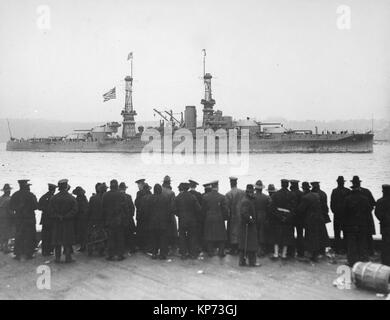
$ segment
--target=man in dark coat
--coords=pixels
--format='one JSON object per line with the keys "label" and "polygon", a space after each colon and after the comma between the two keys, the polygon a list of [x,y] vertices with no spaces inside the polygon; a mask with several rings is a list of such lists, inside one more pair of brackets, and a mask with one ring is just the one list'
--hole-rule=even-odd
{"label": "man in dark coat", "polygon": [[333,189],[331,196],[330,205],[331,210],[334,215],[333,221],[334,233],[334,239],[335,243],[334,245],[336,254],[340,254],[345,248],[345,239],[340,238],[343,231],[343,238],[345,238],[343,228],[344,220],[343,211],[344,203],[346,196],[350,193],[350,189],[344,187],[345,181],[343,176],[339,176],[337,179],[337,184],[338,184],[337,188]]}
{"label": "man in dark coat", "polygon": [[[329,209],[327,201],[327,195],[324,191],[320,189],[320,182],[316,181],[309,183],[313,186],[311,192],[317,193],[320,197],[321,209],[322,215],[323,213],[324,221],[325,225],[331,222],[331,220],[329,216]],[[325,255],[326,248],[325,247],[321,249],[320,254],[321,255]]]}
{"label": "man in dark coat", "polygon": [[272,259],[279,259],[279,249],[282,249],[281,259],[287,259],[287,252],[288,246],[293,246],[295,241],[294,236],[294,209],[296,206],[296,199],[294,194],[288,190],[289,180],[285,179],[281,179],[281,189],[273,194],[271,197],[271,221],[272,229],[270,232],[270,241],[274,247],[274,252]]}
{"label": "man in dark coat", "polygon": [[14,236],[14,212],[10,208],[11,191],[12,189],[9,184],[5,184],[1,191],[3,191],[3,195],[0,198],[0,251],[6,254],[12,251],[8,247],[9,240]]}
{"label": "man in dark coat", "polygon": [[382,186],[383,197],[377,201],[375,212],[376,216],[380,222],[380,229],[382,237],[381,260],[382,264],[390,266],[390,184],[386,184]]}
{"label": "man in dark coat", "polygon": [[88,225],[88,241],[92,242],[88,247],[88,255],[92,255],[95,248],[97,250],[100,256],[104,256],[105,247],[106,233],[104,229],[104,220],[102,200],[104,194],[107,190],[107,187],[105,183],[97,183],[95,186],[96,193],[91,196],[89,202]]}
{"label": "man in dark coat", "polygon": [[105,219],[105,224],[108,230],[108,237],[107,260],[112,261],[114,260],[116,255],[118,261],[124,260],[124,249],[125,247],[124,228],[126,216],[126,198],[124,194],[119,191],[118,181],[114,179],[110,183],[110,191],[106,192],[103,196],[102,202]]}
{"label": "man in dark coat", "polygon": [[[178,244],[178,231],[177,222],[175,216],[173,212],[169,213],[171,214],[170,230],[168,238],[168,244],[172,253],[173,253],[177,250]],[[171,183],[171,179],[168,175],[164,177],[162,185],[162,195],[167,198],[167,202],[168,201],[172,204],[172,208],[173,206],[175,198],[175,194],[172,190]]]}
{"label": "man in dark coat", "polygon": [[318,262],[318,257],[321,250],[329,245],[329,240],[321,207],[320,195],[317,193],[310,192],[310,186],[308,182],[302,182],[303,195],[301,201],[297,209],[297,214],[303,222],[305,232],[304,241],[304,248],[308,255],[308,257],[297,257],[303,261],[309,259],[314,262]]}
{"label": "man in dark coat", "polygon": [[259,248],[258,255],[260,257],[264,256],[268,250],[267,249],[268,240],[269,234],[269,225],[268,220],[271,200],[270,196],[264,194],[263,192],[264,186],[261,180],[258,180],[255,185],[256,194],[255,195],[254,201],[256,216],[257,233],[258,239],[258,244]]}
{"label": "man in dark coat", "polygon": [[136,221],[137,223],[136,228],[137,246],[141,251],[146,252],[150,243],[149,239],[148,226],[148,218],[146,210],[146,203],[144,197],[151,194],[149,186],[145,183],[145,179],[140,179],[136,181],[139,190],[137,193],[135,201],[136,213]]}
{"label": "man in dark coat", "polygon": [[361,187],[361,181],[359,177],[354,175],[352,181],[351,179],[352,185],[356,188],[358,188],[363,195],[366,196],[369,202],[371,208],[369,218],[369,232],[367,236],[368,253],[370,256],[374,255],[374,250],[373,237],[376,233],[374,221],[372,212],[375,207],[376,203],[374,198],[370,190],[366,188]]}
{"label": "man in dark coat", "polygon": [[351,193],[345,198],[344,207],[344,214],[345,220],[344,225],[347,241],[347,257],[349,266],[351,267],[358,261],[368,261],[368,236],[370,233],[370,219],[372,207],[367,197],[361,192],[360,187],[353,185]]}
{"label": "man in dark coat", "polygon": [[214,247],[217,246],[218,248],[218,254],[221,258],[225,256],[225,243],[227,239],[227,233],[225,223],[228,217],[228,209],[225,196],[224,196],[218,192],[218,181],[214,181],[210,183],[212,190],[203,196],[202,205],[202,211],[205,217],[204,236],[204,240],[206,241],[208,254],[209,256],[213,256]]}
{"label": "man in dark coat", "polygon": [[197,256],[196,243],[197,245],[197,228],[199,212],[201,211],[201,207],[196,197],[188,191],[189,187],[189,183],[181,183],[179,186],[179,193],[174,202],[174,209],[175,213],[178,218],[179,222],[179,239],[181,259],[185,259],[188,257],[195,259]]}
{"label": "man in dark coat", "polygon": [[152,259],[156,259],[165,260],[168,254],[168,239],[170,230],[171,222],[171,214],[173,211],[172,204],[167,197],[162,194],[162,188],[160,184],[155,184],[153,191],[153,195],[146,196],[147,200],[147,214],[149,217],[149,225],[151,237],[152,251]]}
{"label": "man in dark coat", "polygon": [[38,205],[38,209],[42,212],[41,216],[40,223],[42,227],[41,233],[42,245],[41,243],[42,252],[42,256],[49,256],[53,255],[54,249],[52,245],[52,222],[50,216],[49,207],[50,199],[54,196],[57,186],[53,184],[48,184],[48,192],[43,195],[39,200]]}
{"label": "man in dark coat", "polygon": [[50,216],[53,224],[52,227],[52,245],[54,246],[55,254],[55,262],[59,263],[61,260],[61,254],[63,250],[65,254],[65,262],[70,263],[74,261],[71,256],[72,250],[72,245],[76,244],[75,225],[75,217],[78,210],[77,201],[68,191],[68,179],[63,179],[58,182],[59,192],[51,198],[49,205]]}
{"label": "man in dark coat", "polygon": [[131,195],[126,193],[127,188],[128,188],[124,182],[119,183],[119,191],[123,193],[125,195],[126,199],[126,211],[125,226],[124,224],[125,230],[125,241],[127,249],[131,252],[135,252],[135,231],[134,215],[135,209],[133,201]]}
{"label": "man in dark coat", "polygon": [[236,255],[238,252],[238,245],[239,243],[241,223],[240,222],[241,218],[240,211],[241,202],[245,196],[245,192],[237,187],[237,177],[229,177],[231,190],[225,195],[229,211],[228,215],[227,228],[228,239],[230,248],[229,254]]}
{"label": "man in dark coat", "polygon": [[83,252],[86,250],[86,246],[88,233],[88,222],[89,204],[87,199],[85,195],[85,190],[79,186],[74,189],[72,193],[76,196],[76,200],[78,204],[78,210],[75,218],[76,242],[80,245],[79,252]]}
{"label": "man in dark coat", "polygon": [[32,259],[35,247],[36,247],[36,223],[35,210],[38,209],[38,202],[36,196],[30,192],[30,185],[27,180],[18,180],[20,190],[13,194],[10,201],[10,206],[11,210],[15,211],[15,225],[16,229],[14,254],[16,260],[20,260],[21,256],[25,255],[26,259]]}
{"label": "man in dark coat", "polygon": [[[296,232],[296,250],[297,256],[301,258],[304,257],[304,222],[301,215],[296,214],[294,217],[294,224]],[[296,206],[294,210],[299,206],[303,193],[299,188],[299,180],[290,180],[290,191],[295,195],[296,201]],[[295,250],[291,250],[292,252],[292,256],[295,256]]]}
{"label": "man in dark coat", "polygon": [[[198,252],[199,253],[201,252],[203,247],[204,247],[203,240],[203,233],[204,217],[201,210],[198,213],[197,219],[196,236],[197,244],[196,244]],[[189,180],[189,184],[190,188],[189,192],[193,195],[194,195],[201,207],[202,203],[203,198],[201,193],[197,191],[196,192],[196,188],[199,184],[199,183],[193,180]]]}
{"label": "man in dark coat", "polygon": [[253,267],[256,266],[256,253],[258,249],[258,240],[257,233],[256,216],[255,203],[254,188],[252,184],[248,184],[245,191],[246,195],[245,196],[240,203],[240,207],[239,211],[241,216],[240,222],[239,243],[239,266],[246,266],[246,258],[248,257],[249,262],[249,266]]}

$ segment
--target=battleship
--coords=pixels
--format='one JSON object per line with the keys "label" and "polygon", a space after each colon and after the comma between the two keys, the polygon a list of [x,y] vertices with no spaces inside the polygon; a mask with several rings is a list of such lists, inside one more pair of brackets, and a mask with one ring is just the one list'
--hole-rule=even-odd
{"label": "battleship", "polygon": [[[196,106],[192,105],[185,106],[185,110],[178,115],[171,110],[161,110],[153,109],[161,118],[157,127],[150,127],[136,126],[135,116],[137,115],[133,103],[133,57],[131,53],[130,75],[125,77],[125,101],[123,110],[121,111],[122,123],[115,121],[98,126],[88,130],[76,130],[68,135],[43,138],[16,138],[11,136],[6,146],[6,151],[51,152],[142,153],[150,143],[151,132],[168,133],[172,137],[179,132],[186,132],[194,137],[192,151],[196,152],[205,151],[204,146],[209,144],[209,137],[217,139],[212,143],[218,153],[221,149],[221,140],[216,143],[221,132],[234,132],[236,145],[235,151],[255,153],[373,153],[373,141],[374,135],[372,131],[362,133],[343,131],[339,132],[311,130],[306,129],[294,130],[285,128],[282,123],[263,122],[247,117],[241,120],[235,120],[230,116],[225,116],[222,111],[213,109],[216,103],[212,93],[212,75],[206,71],[206,51],[202,49],[203,63],[204,96],[201,100],[203,119],[198,122]],[[160,152],[174,152],[179,149],[182,153],[182,148],[175,148],[183,141],[179,139],[174,139],[170,148],[166,148],[162,142]],[[246,137],[246,149],[243,148],[243,137]],[[230,145],[230,134],[225,142]],[[201,131],[204,135],[197,135]]]}

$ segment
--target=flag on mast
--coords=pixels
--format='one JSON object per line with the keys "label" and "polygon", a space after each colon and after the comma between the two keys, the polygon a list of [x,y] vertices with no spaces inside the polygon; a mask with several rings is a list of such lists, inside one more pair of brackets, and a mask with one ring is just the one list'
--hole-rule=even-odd
{"label": "flag on mast", "polygon": [[112,99],[116,99],[116,87],[114,87],[114,88],[108,91],[107,93],[103,94],[103,97],[104,101],[102,102],[105,102]]}
{"label": "flag on mast", "polygon": [[127,61],[128,60],[134,59],[133,58],[133,52],[130,52],[128,55]]}
{"label": "flag on mast", "polygon": [[206,56],[206,49],[202,49],[203,56]]}

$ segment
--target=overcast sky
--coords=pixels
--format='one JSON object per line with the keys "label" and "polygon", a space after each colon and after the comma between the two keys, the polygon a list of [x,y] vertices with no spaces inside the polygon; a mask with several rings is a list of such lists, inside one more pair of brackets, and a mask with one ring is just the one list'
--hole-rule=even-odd
{"label": "overcast sky", "polygon": [[[203,95],[201,49],[207,49],[207,71],[213,74],[213,94],[217,103],[214,107],[235,118],[250,116],[260,120],[272,117],[325,120],[359,118],[390,118],[390,0],[347,1],[319,0],[240,0],[196,0],[192,1],[176,0],[82,0],[30,1],[0,0],[0,118],[39,118],[63,120],[96,121],[121,120],[120,111],[124,104],[124,77],[129,73],[128,52],[134,51],[134,104],[140,120],[154,120],[152,108],[182,111],[186,105],[196,105],[200,116],[200,101]],[[341,14],[336,12],[339,5],[348,5],[351,10],[351,29],[338,29]],[[38,9],[41,4],[50,7],[50,29],[42,28],[42,12]],[[102,94],[116,85],[118,93],[118,99],[103,103]]]}

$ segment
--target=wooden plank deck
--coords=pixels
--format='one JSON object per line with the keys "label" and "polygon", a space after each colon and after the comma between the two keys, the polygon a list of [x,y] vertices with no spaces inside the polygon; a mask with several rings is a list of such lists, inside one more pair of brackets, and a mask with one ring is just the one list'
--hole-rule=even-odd
{"label": "wooden plank deck", "polygon": [[[109,262],[102,258],[95,257],[89,258],[82,254],[75,254],[76,264],[56,264],[39,255],[34,260],[18,262],[9,255],[0,254],[0,299],[175,299],[280,299],[379,299],[374,292],[356,289],[353,285],[352,290],[339,290],[331,284],[337,277],[337,264],[331,264],[325,260],[313,265],[292,260],[283,263],[279,261],[273,262],[267,258],[257,259],[262,265],[256,268],[238,267],[237,257],[227,256],[223,259],[217,257],[182,261],[178,256],[171,257],[171,261],[152,260],[149,256],[138,253],[120,262]],[[38,277],[37,267],[45,263],[51,268],[51,290],[37,290],[36,282]]]}

